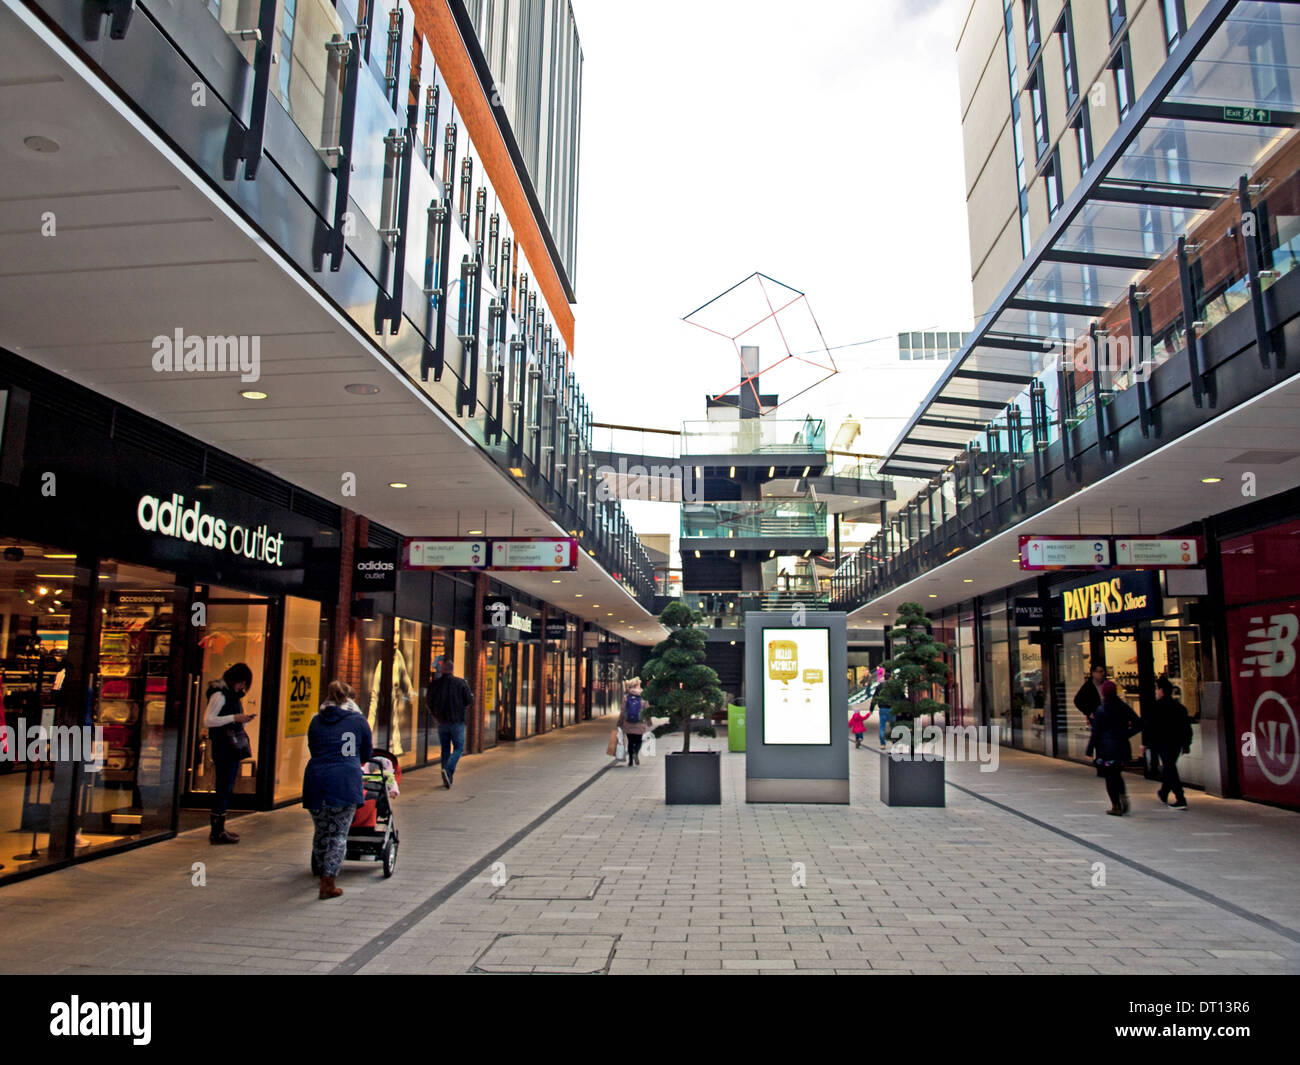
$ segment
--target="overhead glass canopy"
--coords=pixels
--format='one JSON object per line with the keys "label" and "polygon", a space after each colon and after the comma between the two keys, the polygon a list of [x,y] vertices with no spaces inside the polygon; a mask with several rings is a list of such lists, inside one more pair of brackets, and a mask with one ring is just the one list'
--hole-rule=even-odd
{"label": "overhead glass canopy", "polygon": [[1210,0],[1194,22],[933,389],[888,452],[881,473],[940,469],[1025,391],[1033,379],[1051,368],[1062,344],[1088,333],[1090,325],[1127,300],[1130,286],[1138,282],[1219,204],[1236,193],[1240,177],[1251,174],[1300,121],[1300,5],[1271,0]]}

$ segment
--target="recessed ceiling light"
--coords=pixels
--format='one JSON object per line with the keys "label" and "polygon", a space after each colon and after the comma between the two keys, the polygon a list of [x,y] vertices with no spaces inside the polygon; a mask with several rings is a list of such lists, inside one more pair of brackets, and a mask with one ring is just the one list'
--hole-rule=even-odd
{"label": "recessed ceiling light", "polygon": [[583,593],[575,593],[575,598],[581,598],[583,597]]}
{"label": "recessed ceiling light", "polygon": [[195,485],[196,490],[204,491],[211,490],[214,486],[209,483],[203,483]]}
{"label": "recessed ceiling light", "polygon": [[557,578],[553,578],[551,583],[556,584],[557,584],[561,583],[561,579]]}
{"label": "recessed ceiling light", "polygon": [[963,578],[963,583],[973,583],[973,579],[971,578],[965,578],[964,580]]}
{"label": "recessed ceiling light", "polygon": [[61,146],[58,142],[43,136],[34,135],[24,138],[23,143],[25,147],[34,152],[42,154],[53,154],[61,150]]}
{"label": "recessed ceiling light", "polygon": [[255,390],[244,390],[239,393],[241,397],[250,400],[260,401],[268,398],[268,394],[264,392]]}
{"label": "recessed ceiling light", "polygon": [[1205,477],[1201,478],[1201,483],[1206,484],[1216,484],[1221,482],[1223,478],[1211,476],[1212,477]]}
{"label": "recessed ceiling light", "polygon": [[344,390],[349,393],[355,395],[372,395],[377,394],[380,390],[378,386],[372,384],[360,383],[351,383],[344,386]]}
{"label": "recessed ceiling light", "polygon": [[929,597],[932,598],[936,598],[938,597],[936,593],[929,593]]}
{"label": "recessed ceiling light", "polygon": [[523,470],[518,467],[510,467],[509,471],[515,478],[523,478],[525,475]]}
{"label": "recessed ceiling light", "polygon": [[484,535],[483,530],[468,530],[467,535],[472,536],[480,536]]}
{"label": "recessed ceiling light", "polygon": [[410,486],[406,482],[394,481],[395,482],[390,482],[388,486],[395,489],[404,489]]}

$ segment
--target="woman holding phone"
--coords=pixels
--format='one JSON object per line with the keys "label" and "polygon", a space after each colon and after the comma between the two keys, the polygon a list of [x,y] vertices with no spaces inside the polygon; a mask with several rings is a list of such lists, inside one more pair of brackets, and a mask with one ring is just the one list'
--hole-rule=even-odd
{"label": "woman holding phone", "polygon": [[211,844],[238,844],[239,836],[224,829],[228,803],[237,775],[240,761],[251,757],[251,745],[244,726],[257,716],[243,713],[242,699],[251,687],[253,676],[250,666],[237,662],[226,669],[221,678],[210,683],[206,690],[208,702],[202,723],[209,731],[209,747],[215,771],[215,783],[209,840]]}

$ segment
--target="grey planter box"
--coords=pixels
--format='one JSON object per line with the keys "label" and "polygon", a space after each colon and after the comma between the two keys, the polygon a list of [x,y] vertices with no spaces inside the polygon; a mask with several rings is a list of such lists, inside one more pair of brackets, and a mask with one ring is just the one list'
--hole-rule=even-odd
{"label": "grey planter box", "polygon": [[678,752],[667,754],[664,759],[666,775],[666,804],[721,805],[721,789],[720,774],[721,760],[719,752],[707,751],[686,753]]}
{"label": "grey planter box", "polygon": [[919,759],[894,761],[887,753],[881,756],[880,779],[880,800],[888,806],[945,807],[945,783],[944,762],[940,759],[929,761]]}

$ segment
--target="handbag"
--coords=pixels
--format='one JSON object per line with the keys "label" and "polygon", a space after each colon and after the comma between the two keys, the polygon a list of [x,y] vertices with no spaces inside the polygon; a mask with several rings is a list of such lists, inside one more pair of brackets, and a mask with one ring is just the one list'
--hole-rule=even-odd
{"label": "handbag", "polygon": [[620,729],[616,728],[611,731],[607,747],[607,755],[612,757],[616,755],[619,739]]}
{"label": "handbag", "polygon": [[231,725],[223,727],[227,749],[234,760],[239,761],[251,758],[251,744],[248,734],[241,726]]}
{"label": "handbag", "polygon": [[618,729],[618,734],[615,757],[618,761],[622,761],[627,757],[626,738],[622,730]]}

